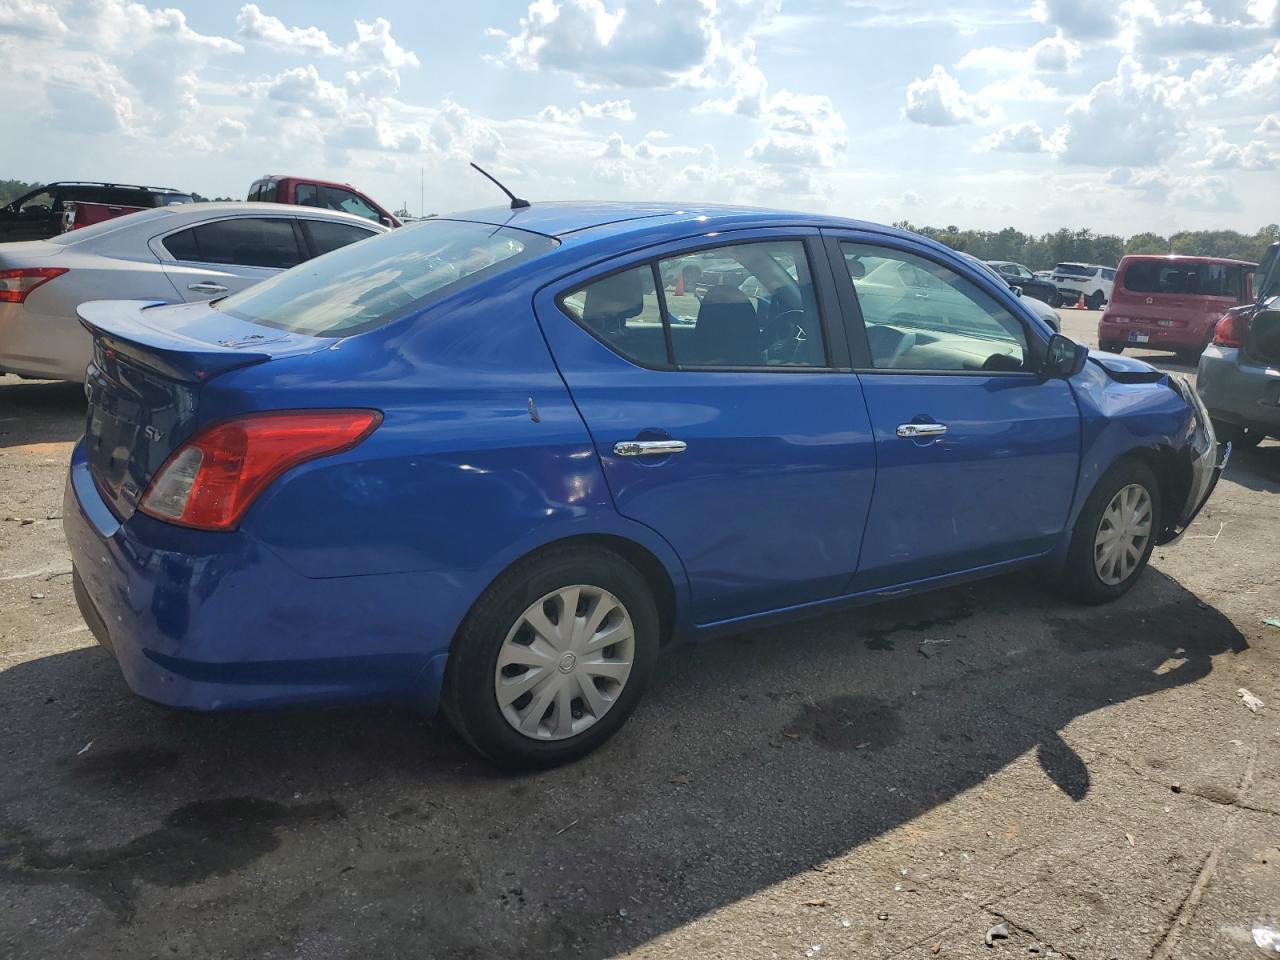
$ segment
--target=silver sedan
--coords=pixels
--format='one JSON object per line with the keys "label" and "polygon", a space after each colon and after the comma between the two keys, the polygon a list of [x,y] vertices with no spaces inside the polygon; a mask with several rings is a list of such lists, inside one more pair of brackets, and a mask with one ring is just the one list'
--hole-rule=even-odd
{"label": "silver sedan", "polygon": [[346,213],[278,204],[237,202],[194,204],[148,209],[43,241],[0,243],[0,371],[36,378],[83,381],[91,350],[91,338],[77,321],[76,308],[83,302],[102,299],[176,302],[208,300],[236,292],[308,259],[387,230],[382,226]]}

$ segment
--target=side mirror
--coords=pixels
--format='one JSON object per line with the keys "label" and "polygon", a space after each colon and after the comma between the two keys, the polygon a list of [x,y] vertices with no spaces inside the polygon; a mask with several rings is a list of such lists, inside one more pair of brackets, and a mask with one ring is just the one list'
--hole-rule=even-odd
{"label": "side mirror", "polygon": [[1023,291],[1021,287],[1015,285],[1011,285],[1011,289],[1015,296],[1019,297],[1023,297]]}
{"label": "side mirror", "polygon": [[1061,334],[1054,334],[1049,341],[1042,373],[1049,378],[1069,378],[1079,373],[1083,368],[1088,355],[1088,348]]}
{"label": "side mirror", "polygon": [[390,217],[386,216],[382,216],[379,218],[381,225],[389,228],[393,227],[393,222]]}

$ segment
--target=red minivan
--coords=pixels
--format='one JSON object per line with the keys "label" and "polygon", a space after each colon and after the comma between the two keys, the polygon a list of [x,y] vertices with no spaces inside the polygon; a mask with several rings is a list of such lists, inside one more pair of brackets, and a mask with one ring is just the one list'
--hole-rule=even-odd
{"label": "red minivan", "polygon": [[251,201],[272,202],[310,206],[346,212],[362,217],[391,228],[401,227],[401,221],[365,194],[350,185],[292,176],[266,175],[252,183],[247,199]]}
{"label": "red minivan", "polygon": [[1225,258],[1166,255],[1128,255],[1118,265],[1112,298],[1099,322],[1098,341],[1103,350],[1119,354],[1127,345],[1176,352],[1180,358],[1194,364],[1212,337],[1216,321],[1231,307],[1253,302],[1253,273],[1257,264]]}

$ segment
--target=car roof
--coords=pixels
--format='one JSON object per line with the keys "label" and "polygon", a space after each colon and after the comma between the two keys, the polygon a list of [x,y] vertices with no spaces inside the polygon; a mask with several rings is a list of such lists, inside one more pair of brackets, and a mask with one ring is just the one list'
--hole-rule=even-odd
{"label": "car roof", "polygon": [[1185,263],[1225,264],[1255,267],[1259,264],[1254,262],[1232,258],[1205,256],[1166,254],[1134,254],[1125,256],[1122,261],[1165,261]]}
{"label": "car roof", "polygon": [[443,215],[439,219],[463,220],[513,227],[556,238],[593,239],[606,235],[613,237],[631,233],[652,232],[682,235],[694,230],[698,231],[757,226],[834,226],[875,231],[929,243],[926,238],[883,225],[842,217],[765,208],[695,202],[538,202],[517,210],[504,206],[489,207]]}

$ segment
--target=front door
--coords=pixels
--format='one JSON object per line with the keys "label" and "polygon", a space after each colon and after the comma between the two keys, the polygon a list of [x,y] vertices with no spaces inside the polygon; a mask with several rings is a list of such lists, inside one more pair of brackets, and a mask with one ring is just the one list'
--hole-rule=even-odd
{"label": "front door", "polygon": [[619,513],[659,532],[676,550],[689,576],[694,620],[701,625],[837,596],[855,571],[874,480],[874,454],[869,423],[856,378],[849,372],[842,330],[831,330],[822,320],[836,316],[834,293],[816,232],[765,230],[666,248],[666,253],[632,256],[592,270],[537,296],[536,309],[551,350],[590,432]]}
{"label": "front door", "polygon": [[1080,451],[1080,417],[1070,385],[1062,379],[1045,379],[1036,372],[1045,344],[1007,287],[963,276],[922,245],[834,231],[828,244],[849,323],[849,341],[875,435],[878,476],[854,590],[894,586],[1041,554],[1054,547],[1066,523],[1078,474]]}

